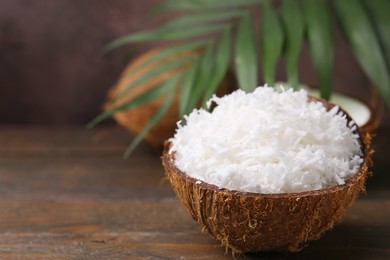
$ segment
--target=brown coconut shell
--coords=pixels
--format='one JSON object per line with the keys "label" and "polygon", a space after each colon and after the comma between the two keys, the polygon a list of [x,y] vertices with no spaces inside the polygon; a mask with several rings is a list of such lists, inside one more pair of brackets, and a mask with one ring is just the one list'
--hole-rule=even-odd
{"label": "brown coconut shell", "polygon": [[363,102],[367,105],[370,110],[371,116],[368,122],[359,128],[362,133],[370,132],[368,133],[373,133],[379,126],[383,118],[385,105],[384,104],[383,100],[374,86],[371,86],[370,89],[369,101],[365,102],[361,100]]}
{"label": "brown coconut shell", "polygon": [[[376,87],[371,85],[369,88],[369,92],[365,99],[360,98],[352,96],[348,94],[341,92],[340,93],[348,96],[361,102],[366,105],[370,112],[370,117],[368,121],[363,125],[359,126],[360,132],[364,134],[365,133],[369,132],[370,133],[374,133],[379,126],[382,120],[384,115],[385,105],[383,101],[383,100],[378,92]],[[308,85],[309,88],[317,88],[313,85]]]}
{"label": "brown coconut shell", "polygon": [[[104,109],[107,110],[115,106],[122,104],[140,94],[152,88],[190,66],[190,62],[179,67],[160,74],[135,88],[126,95],[119,99],[114,101],[121,91],[127,87],[130,83],[134,82],[156,67],[168,62],[171,62],[180,58],[198,55],[203,49],[199,49],[190,51],[184,51],[174,55],[161,59],[157,62],[153,62],[145,66],[130,73],[130,71],[137,67],[152,56],[163,50],[164,46],[149,51],[141,55],[128,64],[118,81],[116,85],[111,88],[108,94],[108,102],[104,105]],[[117,123],[129,130],[131,132],[137,134],[141,132],[155,112],[161,106],[165,99],[165,95],[150,102],[127,110],[116,112],[113,116]],[[149,132],[144,139],[151,144],[154,148],[160,149],[163,147],[164,141],[173,135],[176,127],[176,123],[179,119],[178,104],[178,93],[175,94],[173,102],[167,112],[153,128]],[[225,77],[218,89],[217,95],[223,95],[232,91],[235,81],[230,71]]]}
{"label": "brown coconut shell", "polygon": [[[345,180],[345,184],[317,190],[296,193],[264,194],[235,191],[221,189],[214,185],[199,181],[187,175],[176,167],[174,153],[169,154],[170,143],[166,141],[162,161],[166,173],[179,200],[186,207],[193,218],[216,239],[221,241],[222,245],[230,248],[235,253],[263,251],[283,251],[296,252],[301,250],[309,240],[319,239],[322,234],[340,221],[346,209],[350,207],[357,198],[361,192],[365,190],[365,184],[373,152],[370,146],[371,140],[370,133],[365,133],[360,139],[364,160],[356,174]],[[328,109],[335,105],[324,101]]]}

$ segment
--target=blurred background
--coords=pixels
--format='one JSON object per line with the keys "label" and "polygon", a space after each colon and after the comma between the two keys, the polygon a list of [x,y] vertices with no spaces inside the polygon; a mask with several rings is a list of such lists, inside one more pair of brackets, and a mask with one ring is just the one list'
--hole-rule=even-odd
{"label": "blurred background", "polygon": [[[77,125],[84,125],[100,112],[107,92],[116,81],[128,61],[152,46],[152,44],[118,48],[106,54],[102,54],[101,50],[108,42],[122,35],[151,27],[161,21],[164,17],[151,20],[147,17],[148,13],[159,0],[152,0],[140,2],[135,0],[91,0],[0,0],[0,124]],[[370,82],[360,69],[340,35],[336,33],[336,61],[334,83],[334,89],[365,99],[370,87]],[[315,74],[306,48],[303,48],[299,65],[302,82],[315,85]],[[382,122],[382,128],[390,125],[389,112],[387,111]],[[280,65],[277,78],[283,80],[284,71]]]}
{"label": "blurred background", "polygon": [[119,36],[144,27],[146,13],[157,1],[144,1],[141,6],[140,1],[117,0],[112,1],[66,0],[18,0],[14,1],[0,0],[0,123],[8,124],[85,124],[100,112],[107,91],[115,82],[125,64],[126,60],[138,52],[133,50],[133,54],[129,56],[126,48],[116,50],[105,55],[101,53],[102,48],[111,40]]}

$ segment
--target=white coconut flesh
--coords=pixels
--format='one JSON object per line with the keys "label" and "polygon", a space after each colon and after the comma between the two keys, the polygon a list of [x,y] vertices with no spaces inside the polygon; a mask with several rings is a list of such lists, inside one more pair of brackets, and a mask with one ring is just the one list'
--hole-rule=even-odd
{"label": "white coconut flesh", "polygon": [[347,177],[356,173],[363,159],[354,121],[348,122],[345,114],[335,107],[328,111],[321,102],[308,102],[308,93],[304,90],[294,92],[291,88],[286,91],[278,91],[272,88],[265,86],[256,89],[252,94],[239,90],[220,98],[215,96],[209,100],[208,105],[214,102],[216,106],[211,112],[201,109],[196,109],[185,118],[185,125],[178,124],[175,136],[169,140],[172,144],[170,153],[174,152],[175,164],[181,171],[198,180],[197,183],[205,182],[230,190],[260,193],[286,193],[316,190],[335,185],[342,185]]}
{"label": "white coconut flesh", "polygon": [[[339,105],[350,115],[359,127],[363,126],[368,123],[371,117],[371,112],[367,105],[366,105],[362,102],[354,98],[338,93],[334,92],[336,93],[333,93],[330,100],[331,102]],[[308,90],[309,95],[310,95],[314,96],[319,98],[320,94],[318,90]]]}
{"label": "white coconut flesh", "polygon": [[[353,97],[342,94],[334,91],[331,96],[329,101],[342,107],[344,111],[346,111],[351,117],[359,127],[365,126],[368,123],[372,116],[370,108],[364,103],[357,99]],[[299,88],[307,91],[309,95],[315,97],[319,97],[322,95],[318,89],[311,88],[306,85],[300,84]],[[292,87],[282,82],[278,82],[276,85],[278,89],[288,89]]]}

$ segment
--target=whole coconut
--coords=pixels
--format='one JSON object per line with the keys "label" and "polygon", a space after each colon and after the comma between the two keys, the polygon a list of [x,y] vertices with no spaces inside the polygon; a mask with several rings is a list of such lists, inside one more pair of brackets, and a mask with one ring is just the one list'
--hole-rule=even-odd
{"label": "whole coconut", "polygon": [[[152,62],[144,66],[139,66],[153,56],[162,51],[166,47],[161,47],[149,51],[143,54],[128,64],[126,68],[123,72],[116,85],[112,87],[108,94],[108,101],[104,106],[105,111],[124,103],[130,100],[140,94],[160,84],[167,79],[188,68],[190,62],[184,64],[178,67],[159,74],[147,81],[134,88],[121,98],[117,98],[120,93],[130,84],[134,82],[153,69],[165,63],[174,61],[185,57],[196,56],[203,50],[201,48],[189,51],[185,51],[161,59],[156,62]],[[118,123],[133,133],[137,134],[141,132],[155,112],[164,102],[165,96],[164,96],[130,109],[116,112],[113,117]],[[149,132],[144,139],[155,148],[160,149],[163,147],[164,141],[174,134],[176,123],[179,119],[178,104],[178,94],[177,92],[168,111],[160,120]],[[232,74],[228,72],[218,89],[218,94],[221,95],[231,92],[233,90],[234,80]],[[182,84],[179,80],[178,85]]]}

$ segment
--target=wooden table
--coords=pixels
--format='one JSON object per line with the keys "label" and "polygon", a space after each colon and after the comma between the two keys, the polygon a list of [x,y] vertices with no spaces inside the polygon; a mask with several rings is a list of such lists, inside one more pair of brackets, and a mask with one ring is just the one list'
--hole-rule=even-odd
{"label": "wooden table", "polygon": [[[0,134],[0,259],[221,259],[232,259],[231,253],[222,248],[219,243],[202,233],[200,228],[176,199],[168,182],[165,178],[158,154],[143,145],[127,160],[122,160],[122,154],[131,140],[128,133],[117,127],[108,127],[90,130],[79,127],[62,128],[1,126]],[[369,179],[367,191],[347,213],[343,221],[321,239],[310,243],[309,247],[296,254],[262,253],[239,256],[244,259],[303,259],[307,258],[344,259],[390,259],[390,162],[389,153],[390,139],[389,131],[382,130],[374,141],[378,152],[375,158],[374,176]]]}

